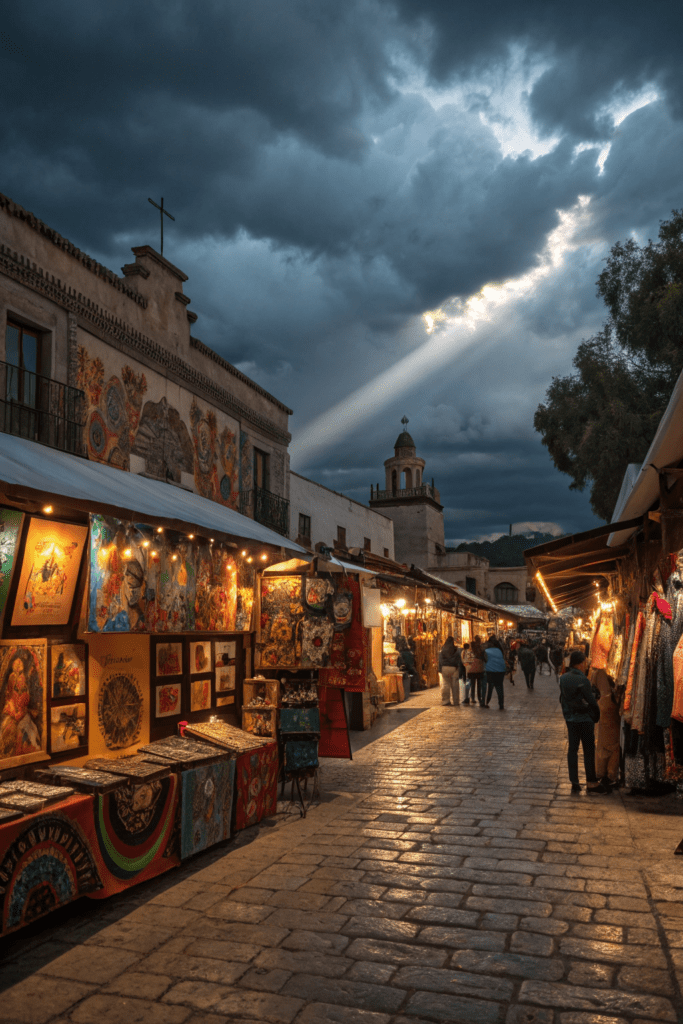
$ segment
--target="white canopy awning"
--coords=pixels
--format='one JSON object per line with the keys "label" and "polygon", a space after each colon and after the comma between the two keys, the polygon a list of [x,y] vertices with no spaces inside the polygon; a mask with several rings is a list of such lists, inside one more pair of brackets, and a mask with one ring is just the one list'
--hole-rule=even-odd
{"label": "white canopy awning", "polygon": [[262,543],[305,554],[305,549],[287,538],[234,510],[177,486],[162,481],[151,479],[53,449],[22,438],[0,433],[0,489],[9,501],[13,495],[43,501],[47,497],[54,497],[54,511],[57,516],[61,507],[100,513],[135,522],[167,525],[180,530],[195,527],[201,532]]}

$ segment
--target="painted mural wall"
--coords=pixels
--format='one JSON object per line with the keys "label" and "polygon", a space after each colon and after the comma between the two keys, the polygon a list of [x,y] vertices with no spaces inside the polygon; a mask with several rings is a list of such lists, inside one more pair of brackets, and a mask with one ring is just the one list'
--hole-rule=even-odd
{"label": "painted mural wall", "polygon": [[242,489],[251,487],[251,444],[237,421],[192,395],[185,389],[133,360],[79,328],[78,337],[76,386],[85,391],[87,407],[84,444],[89,459],[130,471],[132,455],[137,466],[144,460],[144,472],[154,478],[181,483],[193,482],[194,490],[202,496],[239,510],[240,468],[243,476]]}

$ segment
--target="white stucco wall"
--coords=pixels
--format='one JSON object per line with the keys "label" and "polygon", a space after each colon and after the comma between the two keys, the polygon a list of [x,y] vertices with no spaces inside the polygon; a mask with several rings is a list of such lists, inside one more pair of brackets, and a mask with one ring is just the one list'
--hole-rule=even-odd
{"label": "white stucco wall", "polygon": [[346,531],[346,543],[348,548],[364,548],[364,538],[370,538],[372,552],[382,557],[387,549],[389,558],[394,558],[394,531],[391,519],[337,492],[331,490],[296,473],[290,472],[290,538],[295,541],[298,535],[300,513],[309,516],[311,521],[311,542],[313,549],[318,542],[333,547],[337,537],[337,527],[342,526]]}

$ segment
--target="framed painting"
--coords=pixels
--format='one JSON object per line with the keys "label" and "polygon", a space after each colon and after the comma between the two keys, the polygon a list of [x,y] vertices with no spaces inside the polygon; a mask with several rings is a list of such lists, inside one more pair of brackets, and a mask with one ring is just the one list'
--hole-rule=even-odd
{"label": "framed painting", "polygon": [[50,753],[57,753],[65,751],[74,751],[81,747],[87,747],[86,715],[86,703],[73,703],[50,707]]}
{"label": "framed painting", "polygon": [[45,640],[20,641],[0,640],[0,769],[40,760],[47,760],[47,646]]}
{"label": "framed painting", "polygon": [[215,641],[214,647],[215,649],[215,660],[216,668],[223,666],[235,665],[237,646],[237,641],[232,641]]}
{"label": "framed painting", "polygon": [[234,691],[235,687],[236,676],[235,665],[218,667],[217,666],[215,675],[216,677],[215,686],[217,692]]}
{"label": "framed painting", "polygon": [[70,698],[85,696],[87,687],[87,665],[86,648],[84,644],[61,644],[51,646],[50,651],[51,679],[51,693],[52,699]]}
{"label": "framed painting", "polygon": [[150,642],[148,636],[92,634],[88,644],[89,666],[88,702],[89,706],[89,754],[94,757],[109,755],[112,750],[118,755],[135,752],[138,745],[149,740],[151,710],[150,703]]}
{"label": "framed painting", "polygon": [[192,680],[190,684],[190,692],[191,696],[190,711],[195,712],[211,709],[211,678]]}
{"label": "framed painting", "polygon": [[212,669],[212,647],[210,639],[205,641],[191,642],[189,646],[190,650],[190,673],[194,674],[210,672]]}
{"label": "framed painting", "polygon": [[181,675],[183,670],[183,647],[182,643],[158,643],[156,647],[156,676],[166,676]]}
{"label": "framed painting", "polygon": [[0,508],[0,619],[2,618],[6,606],[18,548],[24,514],[16,510],[7,508]]}
{"label": "framed painting", "polygon": [[182,692],[180,683],[171,682],[155,686],[155,717],[158,718],[177,716],[181,714],[182,704]]}
{"label": "framed painting", "polygon": [[80,525],[35,518],[31,518],[27,534],[11,623],[12,627],[31,626],[41,627],[67,625],[70,619],[83,553],[89,527]]}
{"label": "framed painting", "polygon": [[216,695],[215,705],[218,709],[218,707],[223,707],[235,704],[235,697],[234,693],[229,695]]}

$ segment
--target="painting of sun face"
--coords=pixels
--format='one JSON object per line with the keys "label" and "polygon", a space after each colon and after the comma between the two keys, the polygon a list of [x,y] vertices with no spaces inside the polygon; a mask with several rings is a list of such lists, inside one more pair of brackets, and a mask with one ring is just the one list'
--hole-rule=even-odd
{"label": "painting of sun face", "polygon": [[69,622],[76,588],[83,550],[88,531],[86,526],[64,523],[32,518],[29,526],[12,620],[12,626],[32,626],[65,625]]}
{"label": "painting of sun face", "polygon": [[46,747],[46,644],[43,640],[26,642],[18,641],[0,641],[0,769],[45,758]]}
{"label": "painting of sun face", "polygon": [[191,712],[205,710],[211,707],[211,679],[202,679],[191,681]]}
{"label": "painting of sun face", "polygon": [[211,641],[201,641],[190,644],[190,670],[191,674],[210,672],[212,668],[212,658]]}
{"label": "painting of sun face", "polygon": [[51,658],[52,688],[52,699],[82,696],[86,695],[86,661],[84,644],[64,644],[62,645],[53,645],[50,650]]}
{"label": "painting of sun face", "polygon": [[50,713],[50,748],[52,753],[74,749],[85,745],[85,725],[86,707],[84,703],[52,707]]}

